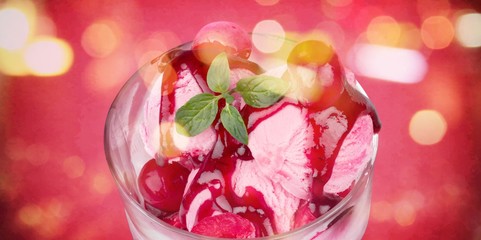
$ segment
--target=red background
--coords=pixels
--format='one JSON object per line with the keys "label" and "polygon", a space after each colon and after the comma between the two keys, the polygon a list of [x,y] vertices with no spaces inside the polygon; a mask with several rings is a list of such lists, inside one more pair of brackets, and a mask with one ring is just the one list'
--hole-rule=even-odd
{"label": "red background", "polygon": [[[347,50],[366,29],[372,18],[382,15],[390,16],[400,22],[408,22],[420,28],[427,15],[443,15],[455,20],[457,10],[468,9],[481,12],[481,4],[474,1],[451,1],[447,6],[439,3],[448,1],[354,0],[348,6],[321,10],[327,1],[295,1],[281,0],[271,6],[264,6],[253,0],[239,1],[139,1],[91,0],[77,1],[51,0],[34,2],[38,11],[50,18],[56,27],[55,36],[67,41],[73,49],[74,58],[72,67],[65,74],[49,77],[0,75],[0,210],[1,214],[0,235],[2,239],[131,239],[122,205],[103,153],[103,128],[108,108],[122,85],[137,68],[139,63],[149,58],[141,56],[149,50],[161,52],[191,39],[204,24],[219,20],[234,21],[250,31],[260,20],[273,19],[279,22],[286,31],[302,34],[314,30],[324,21],[336,22],[344,31],[344,41],[340,50],[342,60]],[[429,68],[421,82],[410,84],[395,83],[366,77],[358,78],[376,106],[383,123],[374,179],[371,217],[364,239],[481,239],[481,171],[480,136],[481,48],[465,48],[454,40],[446,47],[432,50],[422,46]],[[442,140],[432,145],[420,145],[413,140],[409,133],[410,120],[415,113],[423,109],[432,109],[442,114],[448,126]],[[113,51],[106,56],[90,56],[82,44],[82,35],[91,23],[105,18],[115,23],[121,33]],[[151,39],[154,32],[159,32],[160,44]]]}

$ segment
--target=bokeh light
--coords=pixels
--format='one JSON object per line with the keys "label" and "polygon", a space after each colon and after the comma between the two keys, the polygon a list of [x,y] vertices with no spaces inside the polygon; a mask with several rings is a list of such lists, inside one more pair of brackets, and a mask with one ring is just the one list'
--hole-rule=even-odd
{"label": "bokeh light", "polygon": [[393,17],[389,16],[379,16],[371,20],[368,26],[366,33],[369,43],[374,44],[392,46],[397,46],[400,39],[401,33],[401,28],[397,21]]}
{"label": "bokeh light", "polygon": [[97,20],[86,28],[82,34],[81,43],[83,48],[90,56],[95,57],[101,58],[106,56],[113,52],[119,45],[121,38],[122,33],[119,26],[113,21],[109,20]]}
{"label": "bokeh light", "polygon": [[147,36],[141,38],[135,45],[134,53],[137,60],[137,66],[140,67],[152,61],[152,60],[171,48],[173,46],[181,45],[181,41],[178,36],[174,32],[170,31],[157,31],[148,34]]}
{"label": "bokeh light", "polygon": [[80,177],[84,174],[85,168],[85,161],[81,158],[78,156],[70,156],[65,159],[62,164],[64,173],[70,178],[76,178]]}
{"label": "bokeh light", "polygon": [[350,14],[352,10],[351,1],[347,0],[322,0],[321,3],[321,11],[323,15],[333,20],[340,20],[345,18]]}
{"label": "bokeh light", "polygon": [[27,66],[26,65],[23,53],[23,51],[11,51],[3,49],[0,48],[0,72],[3,74],[11,76],[24,76],[29,74],[30,72]]}
{"label": "bokeh light", "polygon": [[285,31],[280,23],[274,20],[265,20],[258,22],[255,26],[253,30],[252,39],[253,45],[260,51],[266,53],[272,53],[277,51],[283,46],[283,41],[278,40],[285,37]]}
{"label": "bokeh light", "polygon": [[380,202],[375,202],[372,204],[371,215],[375,220],[379,222],[383,222],[388,221],[392,219],[392,212],[393,208],[391,203],[386,201],[378,201]]}
{"label": "bokeh light", "polygon": [[37,205],[33,204],[29,204],[24,206],[18,211],[18,218],[21,223],[32,227],[40,224],[44,221],[43,216],[43,210]]}
{"label": "bokeh light", "polygon": [[447,130],[447,124],[444,117],[438,112],[434,110],[420,110],[413,115],[410,121],[409,126],[409,134],[413,140],[417,143],[421,145],[432,145],[437,143],[441,141],[445,135]]}
{"label": "bokeh light", "polygon": [[402,200],[394,205],[394,211],[393,215],[395,220],[399,225],[404,227],[412,225],[415,222],[417,213],[415,208],[411,202],[406,200]]}
{"label": "bokeh light", "polygon": [[121,53],[117,53],[109,56],[105,58],[94,59],[88,63],[85,69],[83,78],[86,88],[93,92],[107,92],[122,85],[126,81],[128,77],[131,73],[131,65],[129,59],[125,54]]}
{"label": "bokeh light", "polygon": [[255,0],[259,5],[266,6],[272,6],[277,4],[277,2],[278,4],[280,0]]}
{"label": "bokeh light", "polygon": [[326,2],[333,6],[339,7],[343,7],[348,5],[352,3],[353,0],[326,0]]}
{"label": "bokeh light", "polygon": [[390,47],[378,45],[366,44],[359,44],[351,50],[351,55],[354,67],[359,74],[365,76],[382,80],[391,81],[401,83],[416,83],[422,80],[426,73],[428,65],[427,64],[424,56],[419,52],[414,50]]}
{"label": "bokeh light", "polygon": [[433,49],[442,49],[447,47],[452,41],[454,37],[454,28],[449,19],[445,17],[441,16],[432,16],[424,20],[422,24],[421,31],[421,35],[424,43],[428,48]]}
{"label": "bokeh light", "polygon": [[17,9],[13,8],[6,8],[4,9],[0,9],[0,48],[12,51],[17,50],[23,47],[27,41],[30,33],[30,26],[29,22],[25,13]]}
{"label": "bokeh light", "polygon": [[40,37],[30,43],[27,47],[24,54],[26,64],[32,74],[39,76],[54,76],[66,73],[70,68],[73,62],[73,51],[69,44],[64,40],[57,38],[44,36],[46,37]]}
{"label": "bokeh light", "polygon": [[481,13],[467,13],[469,14],[464,14],[459,17],[456,22],[456,37],[460,44],[466,47],[470,48],[481,47]]}
{"label": "bokeh light", "polygon": [[98,173],[92,178],[91,183],[91,188],[94,193],[101,194],[107,194],[111,192],[113,187],[112,181],[110,175],[106,175],[109,173]]}

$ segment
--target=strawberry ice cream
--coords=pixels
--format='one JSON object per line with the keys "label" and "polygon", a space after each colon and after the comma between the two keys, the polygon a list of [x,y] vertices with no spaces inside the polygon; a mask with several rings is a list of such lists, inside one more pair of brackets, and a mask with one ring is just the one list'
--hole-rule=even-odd
{"label": "strawberry ice cream", "polygon": [[[152,94],[146,105],[146,126],[141,130],[146,152],[151,155],[151,161],[143,167],[138,179],[142,205],[163,222],[185,231],[208,236],[234,238],[250,238],[276,235],[294,231],[326,215],[348,195],[367,167],[373,156],[373,137],[381,127],[375,110],[369,99],[358,90],[353,74],[343,68],[333,50],[322,42],[311,41],[300,43],[292,50],[286,64],[274,70],[265,70],[248,58],[251,52],[250,36],[236,25],[229,29],[231,23],[223,22],[204,27],[194,40],[191,49],[174,49],[156,63],[162,73],[160,91]],[[208,93],[219,97],[219,107],[230,105],[239,111],[248,135],[248,143],[242,143],[223,125],[217,112],[214,122],[198,135],[186,136],[177,131],[176,113],[195,96],[202,93]],[[289,83],[289,89],[285,95],[268,107],[252,107],[237,91],[236,85],[239,80],[252,76],[272,76]],[[206,76],[213,58],[198,57],[200,52],[213,49],[228,54],[230,77],[228,93],[220,94],[210,89]],[[338,220],[319,229],[310,239],[314,239]],[[158,128],[153,127],[152,118],[158,119]],[[176,198],[168,196],[167,191],[175,192]],[[232,99],[224,97],[231,93]]]}

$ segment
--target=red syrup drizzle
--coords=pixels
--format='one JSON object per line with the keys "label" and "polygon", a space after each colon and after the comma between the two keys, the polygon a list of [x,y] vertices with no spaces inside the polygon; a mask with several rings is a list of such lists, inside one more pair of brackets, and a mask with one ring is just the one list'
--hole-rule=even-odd
{"label": "red syrup drizzle", "polygon": [[[186,212],[195,197],[202,191],[206,189],[211,193],[212,197],[200,205],[197,215],[197,221],[212,215],[216,211],[224,212],[229,211],[216,202],[217,198],[223,196],[229,203],[232,208],[241,207],[251,208],[263,211],[252,211],[238,212],[237,214],[251,221],[256,229],[256,237],[268,236],[269,231],[264,225],[266,218],[271,224],[273,232],[277,233],[274,220],[274,211],[267,204],[262,193],[252,188],[247,188],[244,196],[237,196],[234,192],[231,179],[236,167],[236,161],[251,161],[253,158],[248,147],[238,142],[229,135],[216,118],[215,123],[217,134],[217,144],[222,145],[223,149],[221,156],[216,159],[212,158],[212,150],[203,162],[188,153],[184,153],[183,157],[188,158],[199,171],[194,178],[185,195],[179,213],[181,222],[185,225],[186,217]],[[344,71],[335,57],[330,63],[333,68],[334,74],[337,81],[342,81],[343,89],[338,97],[331,106],[325,106],[322,102],[313,103],[306,107],[308,112],[307,116],[322,111],[332,106],[339,110],[347,120],[347,129],[338,140],[332,154],[327,157],[323,148],[318,144],[314,147],[306,150],[305,154],[310,160],[311,167],[319,173],[313,180],[311,191],[311,199],[301,202],[300,207],[311,203],[315,207],[312,215],[316,218],[322,215],[321,207],[333,208],[343,197],[324,194],[323,188],[332,174],[334,163],[343,141],[352,128],[357,118],[365,114],[370,115],[373,121],[374,132],[377,133],[382,127],[375,109],[369,99],[346,82]],[[188,68],[204,92],[211,92],[207,87],[205,78],[208,66],[195,59],[192,51],[177,50],[172,52],[169,62],[170,69],[165,68],[162,91],[171,93],[162,96],[160,121],[167,119],[174,114],[175,98],[175,92],[171,91],[175,86],[179,72]],[[249,123],[249,117],[252,113],[266,110],[245,106],[241,111],[242,116],[249,127],[248,132],[252,131],[259,123],[273,115],[289,104],[299,107],[301,104],[288,101],[272,106],[266,115]],[[247,68],[257,74],[262,71],[256,64],[245,60],[230,59],[231,66]],[[223,179],[213,178],[203,184],[199,182],[202,172],[211,173],[219,170]],[[307,121],[314,130],[314,139],[320,139],[324,130],[310,117]],[[239,149],[243,149],[243,154],[239,154]],[[180,64],[185,64],[183,70]]]}

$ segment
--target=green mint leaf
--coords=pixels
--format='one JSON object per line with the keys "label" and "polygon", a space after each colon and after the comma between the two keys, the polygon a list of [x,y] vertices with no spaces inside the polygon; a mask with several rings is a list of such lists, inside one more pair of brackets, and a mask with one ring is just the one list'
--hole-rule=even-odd
{"label": "green mint leaf", "polygon": [[231,95],[227,93],[223,93],[222,96],[228,104],[230,104],[234,101],[234,97]]}
{"label": "green mint leaf", "polygon": [[208,70],[207,75],[207,82],[210,89],[215,92],[219,93],[223,93],[227,92],[230,86],[230,71],[229,64],[227,56],[225,52],[223,52],[216,56],[213,60]]}
{"label": "green mint leaf", "polygon": [[236,87],[236,91],[240,93],[246,103],[247,104],[253,107],[262,108],[270,106],[277,102],[287,91],[290,85],[284,80],[279,78],[265,75],[257,75],[239,80]]}
{"label": "green mint leaf", "polygon": [[206,93],[202,93],[197,95],[193,97],[181,107],[177,111],[175,117],[177,132],[183,135],[188,136],[193,136],[197,135],[208,128],[213,122],[215,118],[218,111],[218,104],[219,98],[211,94]]}
{"label": "green mint leaf", "polygon": [[221,121],[225,129],[236,139],[240,142],[247,145],[248,143],[248,136],[246,127],[244,122],[239,112],[236,108],[229,104],[226,104],[226,105],[221,112]]}

